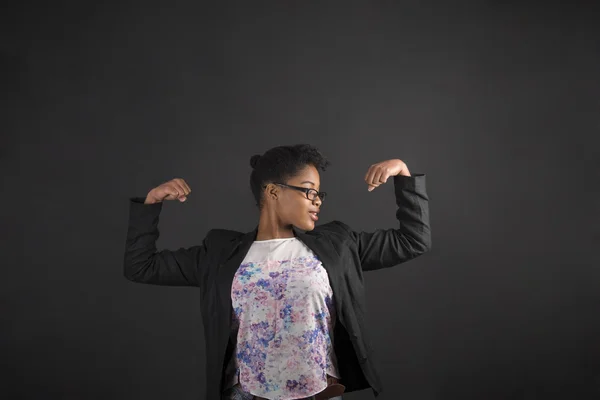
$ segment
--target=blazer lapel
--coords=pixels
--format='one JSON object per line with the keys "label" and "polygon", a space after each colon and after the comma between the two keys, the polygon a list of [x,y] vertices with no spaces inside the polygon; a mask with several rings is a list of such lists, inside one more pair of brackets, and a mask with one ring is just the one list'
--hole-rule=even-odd
{"label": "blazer lapel", "polygon": [[[228,253],[222,260],[226,260],[220,264],[217,273],[217,285],[218,297],[221,304],[220,309],[229,311],[231,308],[231,291],[234,275],[248,252],[257,235],[258,227],[257,227],[252,231],[246,233],[242,236],[234,239],[233,244]],[[226,315],[230,320],[230,314]]]}
{"label": "blazer lapel", "polygon": [[294,228],[294,231],[300,240],[315,253],[321,262],[328,275],[330,284],[332,289],[335,301],[334,301],[338,317],[343,326],[345,323],[345,319],[342,310],[342,304],[343,300],[340,294],[339,286],[342,280],[340,267],[336,267],[336,263],[339,263],[339,254],[335,249],[329,238],[319,232],[310,233],[310,234],[300,232]]}
{"label": "blazer lapel", "polygon": [[312,250],[322,263],[324,267],[329,275],[333,272],[332,267],[334,260],[330,255],[331,249],[329,248],[331,244],[328,241],[325,237],[319,233],[303,233],[299,230],[293,226],[293,230],[296,236],[308,247]]}

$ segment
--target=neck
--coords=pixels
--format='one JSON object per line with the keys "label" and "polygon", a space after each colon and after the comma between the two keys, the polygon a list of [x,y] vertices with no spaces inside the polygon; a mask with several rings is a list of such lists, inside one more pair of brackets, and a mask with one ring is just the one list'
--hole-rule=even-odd
{"label": "neck", "polygon": [[275,213],[263,210],[260,215],[257,234],[256,241],[286,238],[291,238],[295,236],[291,225],[282,224]]}

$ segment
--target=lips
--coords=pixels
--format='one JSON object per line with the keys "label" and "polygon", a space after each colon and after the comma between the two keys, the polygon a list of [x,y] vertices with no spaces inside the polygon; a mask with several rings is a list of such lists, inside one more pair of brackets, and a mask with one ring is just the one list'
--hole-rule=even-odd
{"label": "lips", "polygon": [[319,220],[318,219],[318,213],[316,212],[309,212],[310,215],[312,220],[315,221]]}

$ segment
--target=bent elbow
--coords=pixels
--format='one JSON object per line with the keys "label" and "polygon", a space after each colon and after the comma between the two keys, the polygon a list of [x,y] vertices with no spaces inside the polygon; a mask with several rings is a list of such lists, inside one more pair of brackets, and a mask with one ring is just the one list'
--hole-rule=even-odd
{"label": "bent elbow", "polygon": [[131,265],[127,263],[125,263],[123,267],[123,276],[128,280],[134,282],[138,282],[137,276],[138,277],[139,275]]}
{"label": "bent elbow", "polygon": [[125,267],[123,271],[123,276],[128,280],[133,282],[137,282],[136,276],[134,272],[129,268]]}
{"label": "bent elbow", "polygon": [[423,235],[417,239],[413,240],[412,245],[412,249],[413,257],[417,257],[431,250],[431,234],[427,234]]}
{"label": "bent elbow", "polygon": [[128,280],[132,282],[140,283],[144,283],[147,277],[147,272],[151,267],[151,262],[142,262],[138,261],[136,262],[126,257],[123,264],[123,276]]}

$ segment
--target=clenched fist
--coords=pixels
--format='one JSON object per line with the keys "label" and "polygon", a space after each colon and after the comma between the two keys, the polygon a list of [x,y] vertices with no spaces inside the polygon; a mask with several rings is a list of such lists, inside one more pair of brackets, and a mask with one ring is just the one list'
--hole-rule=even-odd
{"label": "clenched fist", "polygon": [[144,204],[152,204],[160,202],[164,200],[174,200],[178,199],[180,202],[184,202],[189,194],[191,193],[191,189],[183,179],[179,178],[175,178],[152,189],[148,194],[145,200]]}
{"label": "clenched fist", "polygon": [[411,176],[407,166],[401,159],[392,159],[371,165],[366,174],[364,179],[368,186],[368,191],[370,192],[382,184],[387,182],[389,177],[398,175]]}

